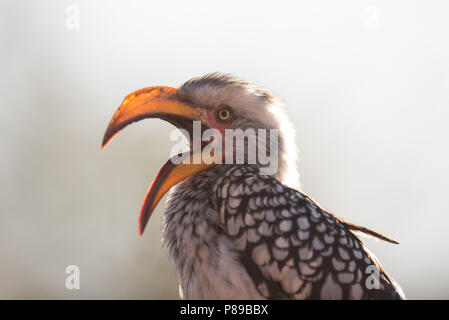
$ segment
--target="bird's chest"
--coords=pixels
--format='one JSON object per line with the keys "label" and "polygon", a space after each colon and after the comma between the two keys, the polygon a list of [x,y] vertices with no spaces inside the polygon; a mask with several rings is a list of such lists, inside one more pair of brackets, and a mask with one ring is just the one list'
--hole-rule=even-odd
{"label": "bird's chest", "polygon": [[184,299],[261,299],[246,271],[241,264],[233,242],[221,229],[219,222],[219,214],[213,207],[209,195],[209,187],[206,182],[202,183],[197,179],[181,183],[172,190],[167,201],[167,207],[164,217],[164,243],[168,251],[169,257],[175,268],[180,284],[180,290]]}

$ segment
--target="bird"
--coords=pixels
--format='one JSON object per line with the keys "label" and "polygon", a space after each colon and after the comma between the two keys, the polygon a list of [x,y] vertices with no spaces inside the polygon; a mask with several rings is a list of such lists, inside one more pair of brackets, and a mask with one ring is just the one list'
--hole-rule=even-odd
{"label": "bird", "polygon": [[[383,268],[378,259],[370,252],[361,239],[362,235],[393,243],[398,241],[370,229],[346,221],[324,208],[302,191],[297,166],[297,151],[294,129],[281,99],[264,88],[245,80],[226,73],[215,72],[190,79],[178,88],[163,86],[154,86],[141,89],[127,95],[113,116],[106,130],[102,144],[103,149],[118,132],[133,122],[149,118],[159,118],[170,123],[189,137],[189,151],[176,156],[184,161],[168,160],[162,167],[147,192],[141,211],[138,224],[138,234],[142,235],[149,218],[160,200],[167,193],[166,208],[162,218],[163,230],[163,244],[174,267],[179,281],[180,298],[187,299],[288,299],[294,300],[319,299],[406,299],[402,289]],[[204,153],[207,143],[202,142],[199,151],[192,147],[195,120],[202,124],[201,133],[210,128],[224,134],[229,130],[265,129],[277,131],[276,144],[268,138],[268,151],[277,153],[277,170],[270,174],[261,174],[264,165],[258,161],[252,163],[192,161],[197,153]],[[247,155],[250,142],[230,148],[231,152],[242,151]],[[216,154],[223,159],[225,152],[217,150]]]}

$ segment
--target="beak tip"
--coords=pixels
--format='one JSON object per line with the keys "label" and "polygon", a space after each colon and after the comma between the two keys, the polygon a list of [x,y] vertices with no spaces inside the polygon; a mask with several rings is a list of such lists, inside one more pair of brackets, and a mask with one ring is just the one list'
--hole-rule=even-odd
{"label": "beak tip", "polygon": [[101,145],[101,149],[104,150],[107,144],[107,141],[103,140]]}
{"label": "beak tip", "polygon": [[138,236],[141,237],[143,236],[143,231],[144,233],[145,226],[142,226],[139,220],[138,227]]}
{"label": "beak tip", "polygon": [[104,150],[108,144],[112,139],[118,132],[120,130],[112,130],[110,129],[114,127],[110,125],[109,125],[104,135],[101,146],[101,149]]}

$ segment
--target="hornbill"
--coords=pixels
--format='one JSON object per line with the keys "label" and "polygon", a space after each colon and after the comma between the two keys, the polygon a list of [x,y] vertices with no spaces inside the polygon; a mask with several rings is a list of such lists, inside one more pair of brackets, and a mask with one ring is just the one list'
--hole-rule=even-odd
{"label": "hornbill", "polygon": [[[393,243],[397,242],[370,229],[347,222],[325,209],[300,190],[296,165],[297,155],[293,128],[279,99],[269,92],[247,81],[223,73],[213,73],[186,81],[180,88],[160,86],[144,88],[128,95],[113,116],[104,136],[102,148],[122,129],[130,123],[146,118],[159,118],[165,120],[188,133],[191,149],[178,162],[170,160],[163,166],[150,187],[143,203],[138,228],[141,235],[155,207],[164,194],[170,190],[163,219],[164,232],[163,241],[179,278],[181,296],[186,299],[405,299],[402,290],[384,270],[374,255],[370,253],[358,236],[363,234]],[[277,144],[268,138],[267,152],[278,152],[278,170],[271,174],[261,174],[262,165],[258,160],[254,163],[189,161],[199,152],[203,154],[207,144],[203,142],[198,152],[193,150],[193,121],[201,121],[202,129],[213,128],[224,134],[228,129],[278,129]],[[250,143],[248,138],[243,145],[232,145],[231,153],[242,147],[247,155]],[[218,160],[227,152],[217,151]]]}

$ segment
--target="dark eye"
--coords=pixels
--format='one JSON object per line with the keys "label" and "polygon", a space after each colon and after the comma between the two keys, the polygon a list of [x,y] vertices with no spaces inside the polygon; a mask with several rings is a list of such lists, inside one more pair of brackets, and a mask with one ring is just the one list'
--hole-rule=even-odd
{"label": "dark eye", "polygon": [[217,111],[217,116],[220,121],[226,121],[230,120],[232,114],[230,109],[226,107],[227,108],[222,108]]}

